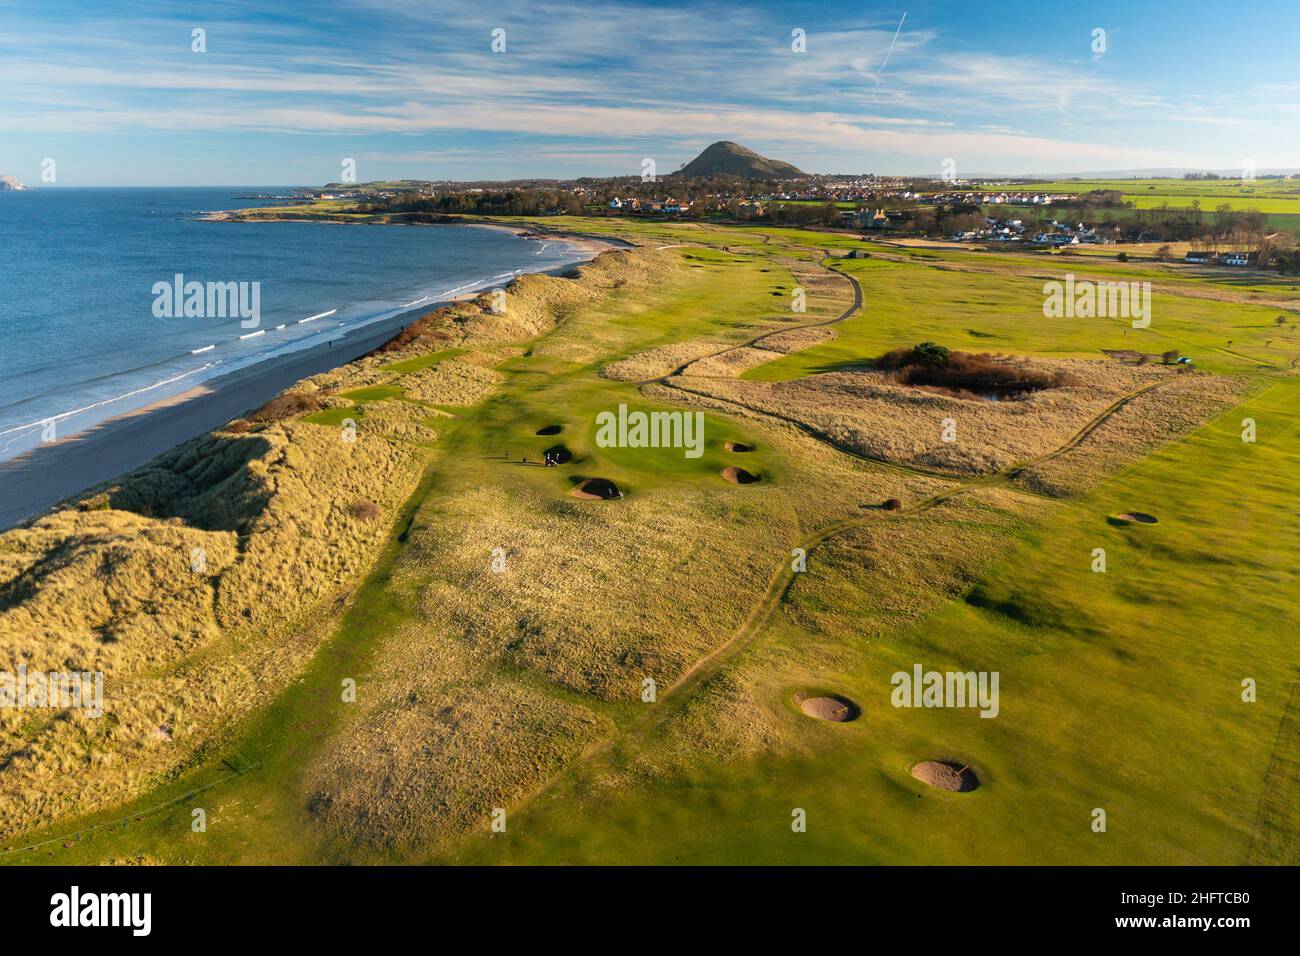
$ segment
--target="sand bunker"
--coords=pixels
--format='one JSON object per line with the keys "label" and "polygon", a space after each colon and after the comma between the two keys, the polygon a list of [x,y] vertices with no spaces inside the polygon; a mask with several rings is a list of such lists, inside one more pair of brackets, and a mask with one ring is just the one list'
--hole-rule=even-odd
{"label": "sand bunker", "polygon": [[798,700],[801,711],[808,716],[821,720],[833,722],[848,722],[857,719],[861,713],[861,709],[852,701],[845,697],[834,695],[827,696],[813,696]]}
{"label": "sand bunker", "polygon": [[980,787],[980,781],[969,765],[959,765],[955,763],[943,761],[924,761],[914,766],[910,772],[913,777],[935,788],[952,792],[970,792]]}
{"label": "sand bunker", "polygon": [[1134,523],[1153,524],[1158,523],[1158,519],[1150,514],[1142,512],[1127,512],[1109,516],[1108,519],[1112,524],[1129,524]]}
{"label": "sand bunker", "polygon": [[558,434],[562,431],[562,426],[557,424],[545,426],[537,430],[536,435],[541,436],[550,436]]}
{"label": "sand bunker", "polygon": [[721,471],[722,477],[731,482],[737,484],[746,484],[755,483],[761,480],[759,475],[751,473],[744,469],[733,466],[728,466]]}
{"label": "sand bunker", "polygon": [[748,453],[753,451],[753,446],[748,444],[738,442],[728,441],[723,445],[728,452],[741,453]]}
{"label": "sand bunker", "polygon": [[563,445],[556,445],[549,448],[544,451],[544,462],[549,462],[556,465],[566,464],[572,460],[573,456],[572,452]]}
{"label": "sand bunker", "polygon": [[580,482],[569,494],[574,497],[589,500],[608,500],[622,498],[622,493],[614,482],[603,478],[588,478]]}

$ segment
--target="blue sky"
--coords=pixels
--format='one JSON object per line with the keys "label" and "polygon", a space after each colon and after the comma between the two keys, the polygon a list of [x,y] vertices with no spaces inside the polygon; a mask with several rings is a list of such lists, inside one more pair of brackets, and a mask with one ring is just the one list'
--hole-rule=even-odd
{"label": "blue sky", "polygon": [[[642,157],[654,157],[661,173],[674,169],[715,139],[731,139],[814,172],[938,173],[949,158],[958,173],[1042,173],[1171,167],[1238,168],[1248,158],[1261,169],[1300,166],[1300,3],[1289,0],[1254,2],[993,2],[641,3],[562,0],[492,4],[476,0],[319,0],[309,3],[34,2],[0,2],[0,172],[39,184],[42,159],[55,159],[58,185],[207,185],[314,184],[339,179],[343,158],[355,158],[359,180],[640,174]],[[506,52],[492,52],[492,30],[505,29]],[[790,49],[794,29],[806,31],[806,53]],[[191,51],[195,28],[206,30],[206,52]],[[1093,50],[1096,28],[1106,30],[1106,52]]]}

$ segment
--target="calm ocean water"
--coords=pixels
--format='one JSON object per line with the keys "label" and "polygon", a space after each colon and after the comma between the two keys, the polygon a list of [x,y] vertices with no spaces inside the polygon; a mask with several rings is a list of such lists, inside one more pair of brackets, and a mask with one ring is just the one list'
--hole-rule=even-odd
{"label": "calm ocean water", "polygon": [[[204,380],[287,351],[303,348],[460,291],[505,284],[517,272],[550,269],[582,258],[570,245],[523,240],[501,231],[469,227],[342,226],[313,223],[224,223],[197,221],[197,213],[258,204],[232,197],[243,192],[273,192],[272,186],[231,189],[55,188],[0,193],[0,460],[37,446],[52,419],[57,438],[72,434],[105,419],[189,389]],[[173,284],[178,273],[188,281],[260,283],[260,324],[245,326],[239,316],[160,318],[155,315],[155,283]]]}

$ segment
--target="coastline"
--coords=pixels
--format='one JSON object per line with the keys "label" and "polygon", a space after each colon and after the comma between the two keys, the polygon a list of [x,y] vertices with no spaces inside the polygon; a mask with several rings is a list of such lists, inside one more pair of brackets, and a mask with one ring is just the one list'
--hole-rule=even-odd
{"label": "coastline", "polygon": [[[292,222],[350,226],[390,226],[399,225],[419,227],[457,226],[483,228],[506,232],[522,238],[563,242],[592,257],[610,248],[636,248],[635,243],[619,237],[552,229],[537,223],[526,225],[493,221],[485,218],[448,215],[444,220],[435,222],[396,220],[389,218],[345,219],[292,215],[241,216],[244,210],[219,210],[196,217],[197,221],[228,223],[263,223]],[[275,207],[253,207],[256,211]]]}
{"label": "coastline", "polygon": [[[0,463],[0,533],[46,513],[52,506],[120,477],[184,442],[219,427],[266,402],[303,379],[345,365],[387,343],[408,324],[438,308],[478,296],[482,289],[432,303],[344,333],[336,340],[274,357],[216,376],[189,390],[116,415],[90,428]],[[585,236],[573,244],[586,258],[541,272],[549,274],[565,274],[607,249],[620,247],[618,241]],[[481,225],[529,235],[525,227],[465,222],[461,225]]]}

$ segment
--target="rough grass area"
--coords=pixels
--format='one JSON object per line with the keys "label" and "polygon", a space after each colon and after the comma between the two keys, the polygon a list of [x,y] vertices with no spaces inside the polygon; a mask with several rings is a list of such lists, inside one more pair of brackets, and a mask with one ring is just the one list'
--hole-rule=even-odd
{"label": "rough grass area", "polygon": [[[1292,383],[1278,383],[1240,408],[1277,431],[1266,445],[1245,446],[1237,422],[1217,421],[1109,480],[1077,503],[1052,503],[974,490],[907,520],[870,523],[812,553],[808,573],[798,578],[782,617],[758,641],[680,704],[626,737],[624,747],[572,773],[514,818],[505,840],[472,836],[456,860],[478,863],[957,863],[1224,864],[1293,862],[1300,793],[1290,633],[1297,623],[1295,605],[1276,598],[1296,586],[1296,525],[1285,475],[1297,466]],[[1003,708],[996,720],[953,708],[901,709],[891,704],[891,675],[920,663],[937,670],[999,670]],[[842,727],[811,722],[787,703],[793,690],[831,686],[863,706],[863,717]],[[982,786],[969,794],[942,794],[911,778],[911,767],[927,759],[974,765]],[[1105,524],[1104,515],[1134,500],[1163,516],[1142,538]],[[1274,688],[1255,703],[1243,702],[1241,680],[1247,676]],[[795,805],[821,824],[792,835],[787,821]],[[1214,568],[1231,565],[1240,574],[1227,601]],[[1101,545],[1109,555],[1106,574],[1090,570],[1091,550]],[[1109,814],[1104,837],[1089,826],[1096,806]]]}
{"label": "rough grass area", "polygon": [[[485,676],[475,683],[460,685],[453,694],[429,694],[411,690],[409,670],[372,674],[366,703],[342,729],[345,742],[314,767],[308,807],[313,819],[338,841],[374,851],[413,853],[445,832],[490,827],[494,808],[510,806],[523,791],[536,787],[599,736],[611,730],[611,723],[587,708],[563,702],[510,681]],[[436,653],[431,644],[410,633],[412,646]],[[420,673],[435,674],[441,662],[425,660]]]}
{"label": "rough grass area", "polygon": [[843,448],[874,459],[961,475],[991,474],[1045,454],[1065,444],[1097,416],[1134,391],[1186,374],[1155,368],[1120,367],[1101,362],[1023,360],[1033,373],[1047,377],[1065,374],[1080,384],[1039,391],[1006,401],[967,398],[898,384],[889,373],[871,370],[826,373],[790,382],[765,383],[723,378],[676,377],[668,381],[691,402],[721,401],[743,413],[768,415],[799,424]]}
{"label": "rough grass area", "polygon": [[[189,441],[93,497],[0,537],[0,669],[104,671],[107,715],[98,720],[56,710],[36,717],[11,709],[0,712],[0,799],[5,810],[0,833],[11,834],[122,799],[187,761],[275,691],[301,666],[321,635],[308,623],[355,581],[385,539],[398,505],[414,487],[443,413],[402,399],[426,399],[434,405],[480,402],[501,377],[479,363],[452,360],[393,370],[391,350],[306,380],[247,416],[242,427]],[[637,258],[618,254],[583,268],[581,281],[527,275],[511,286],[509,316],[494,315],[483,302],[465,303],[444,312],[458,341],[471,345],[514,342],[554,326],[576,303],[597,301],[618,285],[649,282],[653,273]]]}
{"label": "rough grass area", "polygon": [[1059,456],[1036,463],[1019,474],[1015,480],[1033,491],[1059,497],[1071,496],[1090,490],[1119,468],[1132,463],[1209,420],[1214,419],[1244,399],[1258,384],[1247,378],[1235,376],[1177,375],[1161,385],[1158,390],[1140,395],[1120,408],[1074,448]]}
{"label": "rough grass area", "polygon": [[292,673],[312,647],[269,639],[327,601],[360,572],[386,533],[385,523],[353,514],[352,503],[363,497],[390,512],[413,486],[420,460],[410,448],[364,433],[352,444],[314,425],[280,422],[248,436],[210,435],[188,442],[108,489],[105,508],[62,510],[0,537],[0,670],[14,672],[21,661],[30,669],[104,671],[106,715],[94,720],[75,711],[51,711],[34,722],[20,710],[0,711],[2,829],[8,835],[120,798],[183,761],[215,733],[270,694]]}
{"label": "rough grass area", "polygon": [[296,418],[319,410],[321,406],[319,399],[313,395],[297,392],[288,392],[274,398],[248,415],[247,420],[260,424],[267,424],[291,418]]}
{"label": "rough grass area", "polygon": [[685,376],[712,378],[727,378],[736,376],[745,371],[773,360],[778,354],[755,345],[730,349],[722,353],[697,360],[687,365],[681,374]]}
{"label": "rough grass area", "polygon": [[727,347],[726,342],[715,340],[682,342],[659,346],[609,364],[601,369],[601,375],[614,381],[630,382],[642,382],[665,376],[698,358],[723,350]]}
{"label": "rough grass area", "polygon": [[[844,234],[652,221],[553,219],[547,226],[619,233],[643,248],[603,255],[572,279],[531,276],[512,286],[502,315],[485,298],[432,312],[385,350],[293,388],[319,401],[319,411],[216,435],[28,528],[0,536],[0,648],[105,663],[126,730],[0,713],[8,764],[0,771],[0,807],[12,841],[49,837],[32,861],[620,863],[1225,863],[1290,861],[1300,823],[1295,718],[1297,391],[1292,341],[1252,297],[1286,290],[1229,287],[1160,267],[1151,327],[1042,318],[1043,258],[869,243]],[[927,341],[1075,381],[997,402],[892,381],[871,357]],[[962,708],[896,708],[890,676],[915,667],[1001,674],[998,718]],[[597,417],[623,406],[648,413],[703,413],[698,447],[629,447],[597,440]],[[911,776],[924,760],[970,770],[979,789],[947,793]],[[1196,371],[1098,360],[1103,348],[1192,354]],[[799,704],[809,696],[842,697],[861,709],[853,721],[812,720]],[[194,836],[182,793],[204,784],[210,830]],[[1079,275],[1142,277],[1155,266],[1086,261]],[[592,478],[612,482],[624,497],[583,501],[570,493]],[[207,581],[185,571],[194,545],[209,548]],[[740,466],[763,480],[741,486],[719,476]],[[1110,515],[1156,514],[1157,524],[1110,523]],[[793,807],[807,809],[808,832],[790,831]],[[1089,828],[1096,806],[1110,814],[1106,835]],[[871,259],[839,259],[847,244],[871,250]],[[1242,701],[1242,679],[1258,681],[1258,701]],[[562,443],[567,460],[547,468],[542,457]],[[392,464],[372,467],[369,448],[386,448]],[[1256,442],[1241,441],[1244,418],[1257,423]],[[507,813],[506,833],[490,831],[494,811]]]}
{"label": "rough grass area", "polygon": [[381,370],[401,373],[413,372],[428,368],[445,359],[454,357],[461,354],[464,350],[458,349],[447,349],[422,355],[417,355],[409,359],[388,363],[381,366]]}
{"label": "rough grass area", "polygon": [[469,406],[477,404],[493,391],[502,380],[502,376],[488,368],[458,359],[451,359],[411,373],[403,380],[407,396],[419,401],[452,406]]}
{"label": "rough grass area", "polygon": [[[777,544],[859,508],[864,496],[921,498],[949,487],[942,481],[891,472],[841,456],[794,430],[761,425],[740,434],[719,417],[706,420],[707,450],[699,461],[684,458],[680,450],[602,449],[594,441],[595,413],[627,399],[644,408],[647,402],[582,368],[538,378],[535,358],[519,362],[519,372],[477,411],[473,429],[460,429],[444,450],[459,463],[414,521],[391,582],[410,608],[408,623],[378,646],[376,667],[403,688],[399,675],[424,674],[415,699],[404,703],[385,694],[360,706],[345,735],[322,749],[316,786],[346,808],[320,817],[324,838],[374,849],[395,845],[405,830],[446,841],[486,825],[493,807],[515,807],[540,781],[572,763],[586,738],[573,739],[573,725],[599,738],[613,729],[605,722],[638,710],[645,679],[671,688],[699,658],[725,645],[767,584],[773,566],[787,559],[789,549]],[[460,733],[446,732],[436,715],[449,711],[486,721],[492,706],[476,690],[485,681],[503,701],[527,689],[518,718],[497,716],[504,756],[491,747],[466,746],[478,731],[457,723]],[[745,460],[766,477],[736,499],[719,497],[717,472],[730,462],[726,444],[738,441],[756,449]],[[627,498],[594,504],[567,497],[578,475],[613,478]],[[540,423],[558,423],[573,462],[561,470],[538,467],[542,451],[556,439],[535,434]],[[405,743],[376,744],[397,719],[437,729],[414,737],[424,748],[405,758]],[[355,795],[339,796],[361,781],[382,781],[393,794],[428,793],[433,817],[418,821],[403,802],[366,782]],[[601,322],[610,302],[573,312],[565,332]],[[546,774],[512,755],[536,752]]]}

